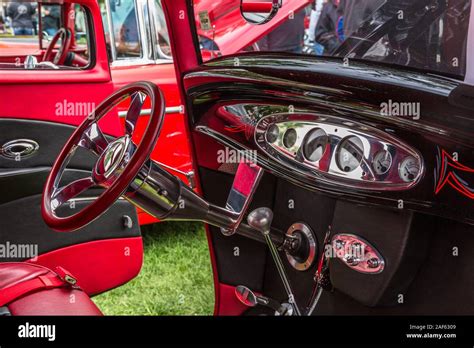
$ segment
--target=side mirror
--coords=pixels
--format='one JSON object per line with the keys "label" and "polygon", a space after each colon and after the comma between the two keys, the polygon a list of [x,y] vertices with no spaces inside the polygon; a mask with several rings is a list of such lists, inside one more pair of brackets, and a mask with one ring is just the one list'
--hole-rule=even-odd
{"label": "side mirror", "polygon": [[251,24],[260,25],[264,24],[268,22],[277,14],[279,10],[282,6],[282,0],[241,0],[241,6],[240,4],[241,14],[246,21]]}

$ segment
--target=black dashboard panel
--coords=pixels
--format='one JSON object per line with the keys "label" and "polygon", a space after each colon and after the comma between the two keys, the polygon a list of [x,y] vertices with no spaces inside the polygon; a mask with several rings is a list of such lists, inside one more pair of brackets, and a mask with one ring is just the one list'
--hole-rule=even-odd
{"label": "black dashboard panel", "polygon": [[[456,80],[372,64],[353,62],[347,67],[337,60],[279,56],[275,54],[254,56],[250,55],[239,56],[239,68],[234,67],[232,57],[215,60],[185,77],[185,86],[192,101],[190,106],[198,153],[216,147],[216,143],[257,157],[259,164],[272,173],[306,189],[319,191],[337,198],[359,203],[379,205],[386,208],[415,210],[474,224],[473,195],[469,195],[474,185],[470,170],[459,170],[474,167],[474,119],[470,110],[460,108],[449,104],[449,95],[459,84]],[[412,117],[388,115],[381,112],[383,104],[402,103],[418,103],[420,113]],[[317,148],[330,144],[328,163],[322,163]],[[460,177],[463,190],[450,181],[454,173]],[[213,169],[219,168],[207,159],[198,164]],[[354,155],[345,162],[341,149],[347,152]],[[346,136],[337,138],[335,127]],[[360,142],[367,146],[361,151]]]}

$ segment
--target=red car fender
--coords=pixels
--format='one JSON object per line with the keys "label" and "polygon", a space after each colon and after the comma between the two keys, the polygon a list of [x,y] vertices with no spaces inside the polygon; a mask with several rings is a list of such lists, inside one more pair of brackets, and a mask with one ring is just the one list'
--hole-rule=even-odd
{"label": "red car fender", "polygon": [[[198,28],[198,35],[202,36],[214,41],[219,48],[219,52],[223,55],[235,54],[259,40],[272,31],[295,13],[301,10],[313,2],[310,0],[284,0],[282,6],[274,18],[268,23],[261,25],[254,25],[245,21],[241,14],[240,7],[240,0],[233,0],[223,3],[218,1],[206,0],[194,0],[194,6],[196,27]],[[213,26],[213,30],[203,30],[200,26],[199,14],[205,11],[207,11]],[[229,28],[234,28],[230,32]]]}

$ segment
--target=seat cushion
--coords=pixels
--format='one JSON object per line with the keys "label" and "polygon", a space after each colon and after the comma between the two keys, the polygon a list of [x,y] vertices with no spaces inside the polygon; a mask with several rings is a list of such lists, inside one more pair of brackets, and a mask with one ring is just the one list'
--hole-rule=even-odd
{"label": "seat cushion", "polygon": [[[8,303],[7,307],[12,315],[26,316],[47,315],[56,315],[60,316],[65,315],[103,315],[87,294],[80,290],[68,286],[48,289],[41,289],[26,294]],[[25,263],[0,263],[0,299],[2,290],[36,278],[54,274],[50,269],[37,265]]]}

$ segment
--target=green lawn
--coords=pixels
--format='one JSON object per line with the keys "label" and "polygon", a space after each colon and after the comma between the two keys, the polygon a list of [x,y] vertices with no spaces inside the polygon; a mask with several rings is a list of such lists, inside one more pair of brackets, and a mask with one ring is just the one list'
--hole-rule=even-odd
{"label": "green lawn", "polygon": [[101,309],[105,315],[212,315],[214,304],[214,294],[211,263],[203,224],[182,222],[169,222],[147,226],[142,229],[145,253],[143,267],[139,276],[127,284],[104,294],[94,297],[94,301]]}

